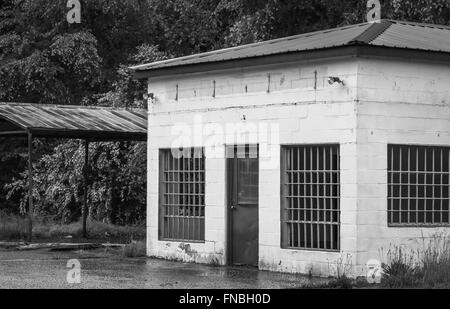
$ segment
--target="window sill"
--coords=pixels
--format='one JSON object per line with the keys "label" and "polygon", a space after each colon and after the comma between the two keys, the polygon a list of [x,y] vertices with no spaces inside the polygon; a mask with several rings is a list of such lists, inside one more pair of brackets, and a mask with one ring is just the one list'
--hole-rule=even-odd
{"label": "window sill", "polygon": [[163,242],[181,243],[190,244],[188,243],[197,244],[204,244],[207,242],[203,240],[191,240],[173,239],[167,239],[161,238],[157,240]]}
{"label": "window sill", "polygon": [[322,249],[304,248],[286,247],[281,247],[282,250],[286,250],[303,251],[311,252],[324,253],[339,253],[342,251],[339,249]]}
{"label": "window sill", "polygon": [[388,224],[388,228],[446,228],[450,227],[450,224]]}

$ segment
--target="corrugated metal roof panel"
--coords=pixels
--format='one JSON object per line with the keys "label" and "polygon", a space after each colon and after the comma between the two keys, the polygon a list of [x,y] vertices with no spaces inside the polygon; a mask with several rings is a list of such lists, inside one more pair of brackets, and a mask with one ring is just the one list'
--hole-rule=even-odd
{"label": "corrugated metal roof panel", "polygon": [[395,22],[379,36],[371,42],[371,45],[392,47],[397,48],[402,48],[433,51],[450,52],[450,30],[447,28],[429,26],[418,24],[412,24],[399,22]]}
{"label": "corrugated metal roof panel", "polygon": [[132,67],[136,71],[147,71],[182,66],[258,57],[279,54],[323,49],[335,47],[341,47],[356,44],[363,44],[369,46],[381,46],[441,52],[450,52],[450,27],[437,25],[412,23],[389,20],[381,20],[380,23],[366,23],[303,34],[295,36],[213,51],[205,53],[156,62]]}
{"label": "corrugated metal roof panel", "polygon": [[90,132],[95,138],[95,135],[109,134],[111,137],[114,134],[135,134],[139,135],[143,134],[147,134],[147,110],[132,110],[94,107],[44,105],[21,103],[0,103],[0,118],[17,126],[25,130],[54,132],[60,136],[65,132]]}
{"label": "corrugated metal roof panel", "polygon": [[225,49],[178,58],[132,67],[136,70],[143,70],[158,69],[177,66],[211,62],[215,62],[240,59],[270,55],[275,54],[327,48],[346,45],[356,37],[363,33],[372,25],[366,23],[310,33],[303,34],[290,37],[267,41]]}

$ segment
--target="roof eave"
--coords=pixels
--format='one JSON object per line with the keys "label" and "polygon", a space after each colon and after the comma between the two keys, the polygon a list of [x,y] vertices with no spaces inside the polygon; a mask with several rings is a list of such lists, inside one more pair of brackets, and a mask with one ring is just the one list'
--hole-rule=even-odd
{"label": "roof eave", "polygon": [[85,139],[91,141],[100,141],[104,142],[111,141],[147,141],[147,132],[134,132],[112,131],[105,131],[101,132],[90,130],[61,130],[57,131],[44,128],[29,128],[30,132],[32,133],[34,137],[43,138],[49,138],[72,139]]}
{"label": "roof eave", "polygon": [[395,47],[377,46],[358,41],[354,41],[347,45],[316,50],[300,51],[288,53],[270,55],[248,58],[230,60],[195,64],[154,69],[140,70],[134,72],[134,79],[145,79],[159,77],[165,77],[186,74],[192,74],[223,70],[247,68],[259,66],[297,62],[304,62],[315,61],[325,59],[338,59],[356,57],[368,57],[416,60],[431,62],[450,63],[450,53],[439,51],[419,50]]}
{"label": "roof eave", "polygon": [[356,46],[350,45],[352,46],[338,46],[328,48],[311,50],[290,52],[270,55],[266,55],[254,57],[212,62],[206,62],[194,64],[173,66],[169,67],[134,71],[134,79],[144,79],[158,77],[164,77],[173,75],[201,73],[213,71],[245,68],[268,65],[305,61],[312,61],[321,59],[336,58],[343,58],[355,56],[357,55],[357,51]]}

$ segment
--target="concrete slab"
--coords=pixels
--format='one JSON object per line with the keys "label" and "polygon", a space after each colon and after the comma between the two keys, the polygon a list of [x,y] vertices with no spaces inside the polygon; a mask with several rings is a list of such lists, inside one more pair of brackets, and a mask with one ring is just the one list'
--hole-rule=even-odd
{"label": "concrete slab", "polygon": [[[90,251],[62,252],[54,252],[46,250],[28,251],[10,251],[0,249],[0,288],[14,289],[18,288],[71,289],[98,288],[131,289],[139,288],[148,289],[164,288],[169,289],[195,289],[210,288],[225,289],[229,288],[250,289],[256,288],[267,289],[301,288],[307,285],[325,283],[326,279],[315,278],[310,279],[304,276],[260,271],[256,269],[229,267],[219,267],[203,265],[182,263],[144,258],[126,258],[121,256],[119,250],[105,249]],[[68,284],[66,279],[68,271],[67,262],[72,259],[78,259],[81,265],[81,284]]]}

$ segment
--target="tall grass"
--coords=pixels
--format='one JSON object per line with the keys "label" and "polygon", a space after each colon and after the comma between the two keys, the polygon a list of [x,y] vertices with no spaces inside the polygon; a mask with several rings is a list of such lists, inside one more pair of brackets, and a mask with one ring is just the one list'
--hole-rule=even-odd
{"label": "tall grass", "polygon": [[418,265],[418,259],[415,251],[405,251],[405,249],[400,246],[391,246],[387,253],[387,262],[382,264],[383,273],[382,275],[381,282],[382,286],[393,288],[404,288],[420,286],[420,268]]}
{"label": "tall grass", "polygon": [[142,241],[133,241],[130,243],[124,246],[123,251],[123,255],[127,257],[142,257],[146,256],[146,245],[145,241],[141,240]]}
{"label": "tall grass", "polygon": [[450,237],[443,233],[434,235],[433,239],[428,242],[424,241],[423,244],[423,248],[420,255],[423,277],[423,285],[429,287],[450,287]]}
{"label": "tall grass", "polygon": [[11,216],[4,213],[0,212],[0,240],[20,240],[26,237],[27,228],[28,224],[26,218],[18,216]]}
{"label": "tall grass", "polygon": [[[138,240],[145,239],[146,233],[145,226],[121,226],[95,221],[88,220],[87,225],[88,235],[90,239],[104,240],[109,241],[123,242],[127,243],[133,240]],[[57,239],[69,237],[74,238],[81,238],[82,234],[82,225],[81,221],[68,224],[62,224],[55,222],[50,218],[35,218],[33,222],[33,235],[35,239]],[[8,215],[0,213],[0,240],[25,240],[27,233],[27,219],[23,217],[12,215]]]}
{"label": "tall grass", "polygon": [[406,251],[400,246],[391,247],[387,254],[387,262],[382,265],[383,269],[382,286],[393,288],[446,288],[450,287],[450,237],[443,233],[433,235],[429,240],[422,237],[422,245],[415,251]]}
{"label": "tall grass", "polygon": [[351,276],[353,262],[352,261],[352,255],[346,254],[347,255],[342,255],[333,263],[328,263],[329,270],[333,275],[334,279],[329,282],[326,286],[328,288],[351,289],[353,286],[353,280],[350,278]]}

